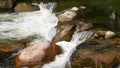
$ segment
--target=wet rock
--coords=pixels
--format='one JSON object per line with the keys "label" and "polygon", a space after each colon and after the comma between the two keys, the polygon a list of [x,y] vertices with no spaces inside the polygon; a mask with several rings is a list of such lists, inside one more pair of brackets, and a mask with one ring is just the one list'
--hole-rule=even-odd
{"label": "wet rock", "polygon": [[107,31],[105,35],[105,39],[109,39],[115,36],[116,34],[115,33],[111,31]]}
{"label": "wet rock", "polygon": [[85,10],[86,8],[86,6],[80,6],[79,9],[81,10]]}
{"label": "wet rock", "polygon": [[78,24],[80,28],[79,27],[80,31],[83,31],[91,29],[93,26],[91,23],[81,22],[78,23]]}
{"label": "wet rock", "polygon": [[39,10],[39,7],[35,5],[31,5],[27,3],[20,3],[16,5],[14,9],[15,12],[24,12],[31,11],[35,11]]}
{"label": "wet rock", "polygon": [[120,43],[118,44],[114,44],[110,41],[114,41],[112,40],[105,40],[107,41],[103,40],[98,40],[94,39],[96,40],[89,40],[85,42],[78,46],[76,51],[75,51],[71,57],[71,64],[72,68],[86,68],[84,67],[91,68],[116,68],[120,63]]}
{"label": "wet rock", "polygon": [[62,22],[70,21],[74,19],[76,16],[77,15],[75,11],[69,10],[65,11],[64,13],[60,14],[57,16],[59,21]]}
{"label": "wet rock", "polygon": [[0,42],[0,52],[3,53],[8,53],[21,50],[23,47],[24,49],[24,43],[26,43],[22,40],[13,40],[5,42]]}
{"label": "wet rock", "polygon": [[106,32],[107,31],[96,31],[92,38],[93,39],[104,39]]}
{"label": "wet rock", "polygon": [[0,8],[7,8],[5,9],[12,8],[13,7],[13,3],[12,0],[0,0]]}
{"label": "wet rock", "polygon": [[7,2],[7,8],[12,8],[13,7],[13,3],[12,0],[6,0]]}
{"label": "wet rock", "polygon": [[92,38],[93,39],[110,39],[112,38],[117,34],[111,31],[96,31]]}
{"label": "wet rock", "polygon": [[[21,51],[20,55],[19,56],[19,60],[21,60],[23,62],[33,62],[40,61],[44,58],[45,54],[45,52],[44,52],[50,45],[50,43],[48,42],[41,42],[37,43],[31,43],[30,46]],[[38,58],[38,56],[39,56],[39,57]]]}
{"label": "wet rock", "polygon": [[47,42],[32,42],[34,43],[30,43],[29,46],[22,50],[20,54],[15,58],[16,66],[16,68],[27,66],[29,67],[38,65],[42,66],[43,64],[48,63],[54,60],[56,55],[60,54],[61,52],[61,48],[53,43]]}
{"label": "wet rock", "polygon": [[53,42],[57,42],[63,40],[70,41],[75,28],[75,25],[73,24],[68,24],[61,26],[60,30],[55,36],[53,40]]}

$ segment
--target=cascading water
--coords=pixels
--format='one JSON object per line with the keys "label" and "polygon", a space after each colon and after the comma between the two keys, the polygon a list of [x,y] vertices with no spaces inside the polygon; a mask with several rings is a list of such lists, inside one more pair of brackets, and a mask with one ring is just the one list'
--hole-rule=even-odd
{"label": "cascading water", "polygon": [[[36,40],[42,41],[40,40],[45,41],[52,41],[52,40],[56,33],[57,32],[55,26],[57,25],[58,21],[58,20],[54,13],[52,13],[52,10],[55,4],[56,3],[51,3],[45,4],[41,3],[39,4],[40,10],[40,11],[29,12],[21,13],[15,14],[17,13],[9,14],[0,14],[0,35],[2,38],[3,39],[7,38],[11,39],[15,38],[20,39],[25,38],[30,35],[37,34],[40,36],[40,39]],[[56,43],[58,45],[63,49],[63,53],[59,55],[56,56],[55,61],[52,62],[44,65],[42,68],[64,68],[66,63],[70,62],[69,61],[69,59],[71,55],[76,48],[76,46],[80,44],[81,43],[86,40],[86,39],[91,37],[92,33],[91,31],[87,31],[79,33],[78,33],[77,29],[74,33],[74,34],[71,41],[69,42],[65,41],[61,41]]]}
{"label": "cascading water", "polygon": [[[0,17],[0,36],[11,38],[17,38],[19,39],[24,38],[30,35],[34,34],[38,34],[46,40],[49,40],[50,41],[55,34],[56,33],[55,30],[51,30],[57,25],[58,20],[56,16],[54,16],[56,15],[52,13],[53,5],[54,7],[55,3],[53,4],[54,3],[50,3],[46,5],[42,3],[39,4],[40,8],[40,11],[30,12],[15,14],[16,13],[10,14],[1,14]],[[51,7],[46,7],[49,6]],[[46,9],[47,8],[49,9]]]}
{"label": "cascading water", "polygon": [[110,20],[109,24],[110,22],[109,26],[110,30],[115,31],[115,23],[116,17],[115,12],[114,10],[110,16]]}
{"label": "cascading water", "polygon": [[57,56],[56,55],[55,61],[54,61],[43,66],[42,68],[65,68],[66,64],[69,63],[70,55],[71,57],[72,53],[76,50],[77,45],[81,44],[83,42],[88,38],[90,38],[93,33],[92,31],[85,31],[80,33],[79,34],[76,30],[73,36],[71,41],[69,42],[65,41],[61,41],[56,43],[58,45],[63,49],[63,53]]}

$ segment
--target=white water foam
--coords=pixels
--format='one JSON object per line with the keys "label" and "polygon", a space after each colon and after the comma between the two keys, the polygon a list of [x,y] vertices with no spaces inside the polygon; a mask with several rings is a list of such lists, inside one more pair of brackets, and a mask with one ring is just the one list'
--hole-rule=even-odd
{"label": "white water foam", "polygon": [[69,60],[72,54],[76,49],[77,45],[81,44],[83,42],[88,38],[90,38],[93,33],[92,31],[86,31],[79,33],[76,31],[73,36],[72,40],[69,42],[65,41],[61,41],[56,43],[58,45],[63,49],[63,53],[59,55],[57,55],[54,61],[50,63],[44,65],[42,68],[65,68],[66,64],[69,63]]}
{"label": "white water foam", "polygon": [[40,10],[41,11],[27,12],[15,14],[0,14],[0,36],[4,36],[12,38],[24,38],[30,35],[34,34],[38,34],[44,38],[46,40],[51,41],[55,34],[56,34],[56,30],[53,28],[57,25],[58,21],[58,20],[54,13],[52,13],[52,10],[55,4],[56,3],[51,3],[45,4],[41,3],[39,4]]}

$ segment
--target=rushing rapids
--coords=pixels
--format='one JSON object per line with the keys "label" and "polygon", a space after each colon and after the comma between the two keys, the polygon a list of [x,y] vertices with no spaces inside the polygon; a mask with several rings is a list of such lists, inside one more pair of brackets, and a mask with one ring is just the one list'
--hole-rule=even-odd
{"label": "rushing rapids", "polygon": [[[52,13],[52,11],[55,5],[55,3],[50,3],[46,4],[40,3],[39,6],[40,7],[40,11],[29,12],[21,13],[15,14],[17,13],[9,14],[0,14],[0,35],[2,38],[3,39],[9,38],[10,39],[16,38],[19,39],[25,38],[31,35],[36,34],[40,36],[40,38],[36,40],[39,41],[52,41],[52,40],[55,35],[57,31],[55,27],[57,25],[58,21],[58,20],[54,13]],[[62,54],[56,56],[55,60],[54,61],[44,65],[43,66],[42,68],[64,68],[67,62],[68,64],[69,60],[69,59],[71,55],[74,51],[75,50],[77,45],[81,44],[83,42],[88,38],[90,38],[93,33],[92,31],[86,31],[79,33],[76,28],[76,31],[75,31],[71,41],[70,42],[62,41],[55,43],[58,45],[62,48],[63,52]],[[36,66],[38,68],[39,68],[39,64],[38,67]]]}

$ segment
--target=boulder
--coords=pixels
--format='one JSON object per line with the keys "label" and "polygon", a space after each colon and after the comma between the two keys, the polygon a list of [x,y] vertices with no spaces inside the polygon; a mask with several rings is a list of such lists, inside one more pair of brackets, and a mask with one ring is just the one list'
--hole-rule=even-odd
{"label": "boulder", "polygon": [[20,3],[16,5],[14,9],[15,12],[23,12],[32,11],[36,11],[41,9],[39,7],[35,5],[31,5],[27,3]]}
{"label": "boulder", "polygon": [[18,51],[24,48],[24,45],[25,41],[23,40],[10,40],[5,42],[1,41],[0,44],[0,53],[9,53],[13,52]]}
{"label": "boulder", "polygon": [[96,31],[94,35],[93,34],[92,39],[104,39],[106,32],[107,31]]}
{"label": "boulder", "polygon": [[11,0],[0,0],[0,8],[8,8],[6,9],[10,8],[9,9],[13,7],[13,1]]}
{"label": "boulder", "polygon": [[31,67],[32,66],[33,67],[37,65],[40,65],[41,66],[54,60],[56,55],[60,54],[62,52],[61,48],[53,43],[43,41],[41,42],[34,42],[27,44],[28,46],[20,52],[21,53],[17,55],[15,59],[16,65],[15,64],[16,68],[18,68],[26,66]]}
{"label": "boulder", "polygon": [[61,27],[59,31],[55,36],[53,40],[53,42],[56,42],[64,40],[65,41],[70,41],[75,28],[75,25],[73,24],[68,24],[61,26]]}
{"label": "boulder", "polygon": [[57,16],[59,21],[62,22],[70,21],[74,19],[76,16],[77,15],[75,11],[68,10],[70,11],[65,11],[64,13],[60,14]]}
{"label": "boulder", "polygon": [[81,10],[85,10],[86,8],[86,6],[80,6],[79,9]]}
{"label": "boulder", "polygon": [[115,36],[116,34],[115,33],[111,31],[107,31],[105,35],[105,39],[109,39]]}
{"label": "boulder", "polygon": [[84,22],[79,22],[78,25],[80,28],[79,27],[80,31],[83,31],[91,29],[93,26],[93,24]]}
{"label": "boulder", "polygon": [[112,38],[117,34],[111,31],[96,31],[94,35],[93,34],[92,39],[110,39]]}
{"label": "boulder", "polygon": [[6,1],[0,0],[0,8],[6,8]]}
{"label": "boulder", "polygon": [[30,46],[22,50],[19,56],[19,60],[23,62],[35,62],[40,61],[44,58],[45,54],[45,52],[44,52],[50,45],[50,43],[48,42],[38,42],[40,43],[36,42],[38,43],[31,43]]}
{"label": "boulder", "polygon": [[[98,40],[94,39],[96,40],[88,40],[80,45],[80,46],[77,47],[76,51],[72,54],[71,59],[71,67],[74,68],[120,68],[118,67],[120,64],[120,43],[118,44],[119,43],[115,44],[114,44],[110,41],[114,41],[112,40],[106,40],[108,41],[102,40]],[[119,38],[118,40],[120,40]]]}
{"label": "boulder", "polygon": [[12,0],[5,0],[7,1],[6,5],[7,3],[7,8],[13,8],[13,4]]}

